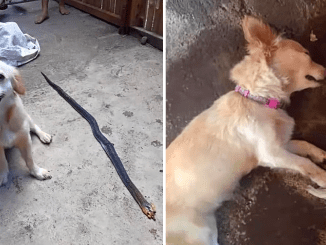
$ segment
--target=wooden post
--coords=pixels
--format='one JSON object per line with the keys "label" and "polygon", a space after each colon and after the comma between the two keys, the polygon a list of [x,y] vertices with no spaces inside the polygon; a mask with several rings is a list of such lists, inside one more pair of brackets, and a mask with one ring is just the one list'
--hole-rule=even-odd
{"label": "wooden post", "polygon": [[130,12],[131,4],[132,0],[125,0],[123,3],[122,7],[121,18],[121,22],[119,30],[119,34],[124,35],[129,33],[130,19]]}

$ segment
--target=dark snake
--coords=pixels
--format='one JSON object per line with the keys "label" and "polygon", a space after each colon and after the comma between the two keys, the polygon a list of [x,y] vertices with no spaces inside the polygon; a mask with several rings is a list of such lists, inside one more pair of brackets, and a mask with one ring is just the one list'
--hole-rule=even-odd
{"label": "dark snake", "polygon": [[143,212],[149,219],[155,220],[155,214],[156,212],[154,204],[148,203],[141,193],[133,183],[129,177],[112,143],[102,134],[94,117],[90,114],[73,99],[57,85],[50,81],[46,75],[41,72],[41,73],[52,88],[57,91],[60,96],[64,99],[83,117],[87,120],[91,127],[94,136],[100,144],[107,155],[110,159],[116,170],[120,178]]}

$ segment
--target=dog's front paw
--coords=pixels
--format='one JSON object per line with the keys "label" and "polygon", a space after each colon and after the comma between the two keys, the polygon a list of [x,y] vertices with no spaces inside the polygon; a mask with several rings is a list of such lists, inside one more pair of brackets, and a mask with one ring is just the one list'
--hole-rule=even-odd
{"label": "dog's front paw", "polygon": [[6,170],[7,171],[2,171],[4,172],[0,173],[0,186],[1,186],[7,183],[8,181],[8,173],[10,173]]}
{"label": "dog's front paw", "polygon": [[38,168],[30,172],[32,176],[33,176],[39,180],[42,180],[51,179],[52,177],[46,169],[40,168]]}
{"label": "dog's front paw", "polygon": [[48,144],[51,143],[52,139],[52,136],[51,135],[46,133],[42,131],[43,132],[40,132],[38,136],[42,143]]}
{"label": "dog's front paw", "polygon": [[326,163],[326,152],[320,149],[318,149],[318,151],[313,154],[309,154],[308,157],[309,158],[315,163],[320,164],[326,165],[323,163]]}

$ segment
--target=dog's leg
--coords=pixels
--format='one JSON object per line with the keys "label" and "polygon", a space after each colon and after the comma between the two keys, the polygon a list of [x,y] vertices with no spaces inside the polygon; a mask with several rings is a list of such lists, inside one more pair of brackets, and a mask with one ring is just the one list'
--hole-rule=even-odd
{"label": "dog's leg", "polygon": [[5,156],[4,148],[2,147],[0,147],[0,186],[4,184],[8,181],[8,172],[9,174],[8,167],[8,163]]}
{"label": "dog's leg", "polygon": [[288,151],[280,147],[274,145],[264,144],[264,142],[261,142],[258,147],[259,155],[259,159],[261,163],[266,163],[270,166],[271,165],[274,167],[291,169],[299,172],[304,175],[309,177],[313,181],[322,187],[326,187],[326,172],[315,164],[310,160],[304,157],[299,156]]}
{"label": "dog's leg", "polygon": [[52,177],[51,176],[48,171],[44,169],[37,166],[34,162],[32,156],[32,148],[31,150],[32,143],[30,134],[26,134],[22,134],[18,136],[15,146],[20,150],[22,156],[26,163],[27,167],[28,167],[31,174],[35,177],[40,180],[50,179]]}
{"label": "dog's leg", "polygon": [[[297,140],[293,140],[288,143],[287,149],[293,153],[305,157],[309,157],[313,162],[318,163],[322,163],[326,157],[326,152],[319,148],[305,141]],[[315,189],[314,187],[308,185],[307,190],[310,194],[323,199],[326,199],[326,189],[324,188]]]}
{"label": "dog's leg", "polygon": [[303,157],[309,157],[313,162],[318,163],[322,163],[326,158],[326,152],[319,148],[305,141],[299,140],[292,140],[288,143],[287,148],[288,150],[293,153]]}
{"label": "dog's leg", "polygon": [[29,115],[28,118],[29,116],[29,120],[30,128],[31,132],[35,133],[41,141],[43,143],[47,144],[51,143],[52,138],[51,135],[48,134],[41,130],[33,121]]}

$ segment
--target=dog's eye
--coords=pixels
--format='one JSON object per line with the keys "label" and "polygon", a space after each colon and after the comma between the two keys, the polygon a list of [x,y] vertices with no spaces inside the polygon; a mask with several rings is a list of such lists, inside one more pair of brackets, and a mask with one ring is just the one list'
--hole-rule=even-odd
{"label": "dog's eye", "polygon": [[4,79],[6,77],[2,74],[0,74],[0,81]]}
{"label": "dog's eye", "polygon": [[308,51],[306,52],[304,53],[310,56],[310,53]]}
{"label": "dog's eye", "polygon": [[310,75],[307,75],[304,77],[308,80],[313,81],[317,81],[314,77]]}

